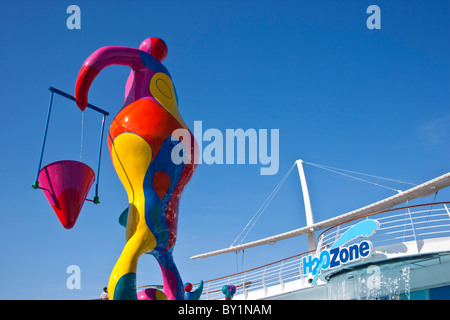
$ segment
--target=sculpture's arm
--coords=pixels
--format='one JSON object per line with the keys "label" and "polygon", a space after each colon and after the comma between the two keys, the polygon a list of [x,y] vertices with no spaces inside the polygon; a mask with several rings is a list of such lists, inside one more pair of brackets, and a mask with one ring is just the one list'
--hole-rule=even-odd
{"label": "sculpture's arm", "polygon": [[107,46],[109,47],[104,47],[97,50],[86,59],[78,75],[75,88],[75,96],[78,107],[82,110],[86,108],[88,101],[88,92],[91,84],[100,71],[104,68],[110,65],[123,65],[131,67],[133,69],[139,69],[145,67],[142,61],[139,49],[126,47],[114,46]]}

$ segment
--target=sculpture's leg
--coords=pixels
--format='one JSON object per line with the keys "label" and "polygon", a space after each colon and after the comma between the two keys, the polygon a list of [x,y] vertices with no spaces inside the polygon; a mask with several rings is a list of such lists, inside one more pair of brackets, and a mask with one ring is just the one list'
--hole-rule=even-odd
{"label": "sculpture's leg", "polygon": [[127,242],[111,274],[108,286],[110,299],[119,300],[137,300],[136,285],[136,276],[137,264],[139,257],[144,253],[144,247],[143,243],[147,242],[151,242],[151,239],[145,239],[149,237],[138,233],[137,231]]}
{"label": "sculpture's leg", "polygon": [[159,264],[161,269],[163,278],[164,292],[168,300],[185,300],[185,292],[183,283],[180,275],[173,259],[172,250],[164,252],[152,252]]}
{"label": "sculpture's leg", "polygon": [[123,133],[116,137],[113,142],[110,150],[113,163],[118,175],[128,194],[130,205],[128,215],[126,236],[127,242],[111,274],[109,284],[109,293],[110,299],[137,299],[136,292],[136,272],[138,259],[143,253],[152,251],[156,245],[156,241],[154,236],[148,228],[145,221],[145,200],[143,188],[143,181],[151,161],[152,155],[152,151],[149,145],[144,139],[137,135],[132,133]]}

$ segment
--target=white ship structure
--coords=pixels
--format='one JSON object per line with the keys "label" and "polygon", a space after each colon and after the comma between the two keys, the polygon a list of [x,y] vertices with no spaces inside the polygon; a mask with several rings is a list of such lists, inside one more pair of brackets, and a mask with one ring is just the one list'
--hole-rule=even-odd
{"label": "white ship structure", "polygon": [[226,285],[233,285],[237,289],[232,300],[261,300],[280,299],[284,300],[325,299],[417,299],[421,300],[450,299],[450,201],[409,205],[409,201],[436,194],[440,190],[450,186],[450,172],[385,199],[324,221],[314,222],[302,160],[297,160],[296,164],[298,169],[301,183],[306,216],[306,226],[291,231],[255,241],[233,246],[223,249],[194,256],[190,259],[199,259],[232,252],[236,253],[258,246],[275,243],[293,237],[304,237],[310,251],[299,254],[252,269],[211,280],[204,281],[202,300],[211,300],[224,299],[222,288]]}

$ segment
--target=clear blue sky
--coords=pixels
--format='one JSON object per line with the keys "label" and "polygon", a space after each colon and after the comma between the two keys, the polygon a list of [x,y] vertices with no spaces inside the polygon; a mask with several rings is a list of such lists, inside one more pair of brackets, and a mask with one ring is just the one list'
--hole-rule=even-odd
{"label": "clear blue sky", "polygon": [[[260,165],[200,165],[184,193],[180,204],[178,242],[173,252],[183,280],[194,283],[242,270],[242,259],[233,254],[191,261],[191,256],[229,246],[296,159],[418,183],[426,181],[449,171],[450,155],[450,42],[449,1],[441,1],[199,1],[184,1],[10,1],[2,4],[0,21],[2,116],[1,196],[2,210],[0,229],[0,299],[89,299],[98,297],[124,245],[125,231],[117,219],[127,204],[127,197],[113,168],[105,142],[100,177],[100,205],[86,203],[74,228],[70,230],[63,229],[42,193],[30,187],[36,175],[49,96],[48,86],[53,86],[72,94],[79,69],[86,58],[96,49],[108,45],[138,47],[142,40],[151,36],[162,37],[168,45],[169,53],[164,63],[170,72],[177,89],[181,114],[191,129],[195,120],[203,121],[203,129],[280,129],[280,169],[276,176],[259,175]],[[83,142],[81,146],[81,113],[73,104],[56,96],[43,164],[62,159],[80,159],[95,168],[101,116],[86,110],[83,122]],[[392,192],[306,166],[316,222],[391,196]],[[252,240],[304,226],[305,220],[298,174],[294,171],[247,238]],[[106,128],[122,104],[129,68],[115,66],[104,70],[91,87],[90,102],[111,112]],[[244,269],[305,251],[305,238],[245,251]],[[162,284],[159,268],[153,257],[146,255],[139,260],[137,285]],[[71,3],[81,7],[81,30],[68,30],[66,9]],[[81,269],[81,290],[68,290],[66,285],[68,265],[78,265]],[[368,30],[366,8],[372,4],[381,7],[381,30]],[[449,200],[448,192],[441,192],[436,200]]]}

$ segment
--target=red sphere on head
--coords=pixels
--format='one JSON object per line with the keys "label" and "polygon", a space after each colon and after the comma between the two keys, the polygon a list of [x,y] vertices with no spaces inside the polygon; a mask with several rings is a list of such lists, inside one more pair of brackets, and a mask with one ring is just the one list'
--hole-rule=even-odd
{"label": "red sphere on head", "polygon": [[191,291],[193,286],[192,285],[191,283],[186,283],[185,286],[185,290],[186,292],[190,292]]}
{"label": "red sphere on head", "polygon": [[140,46],[139,49],[143,51],[147,52],[153,56],[156,59],[161,62],[166,58],[168,53],[168,49],[166,43],[161,39],[151,37],[153,38],[148,38],[143,41]]}

